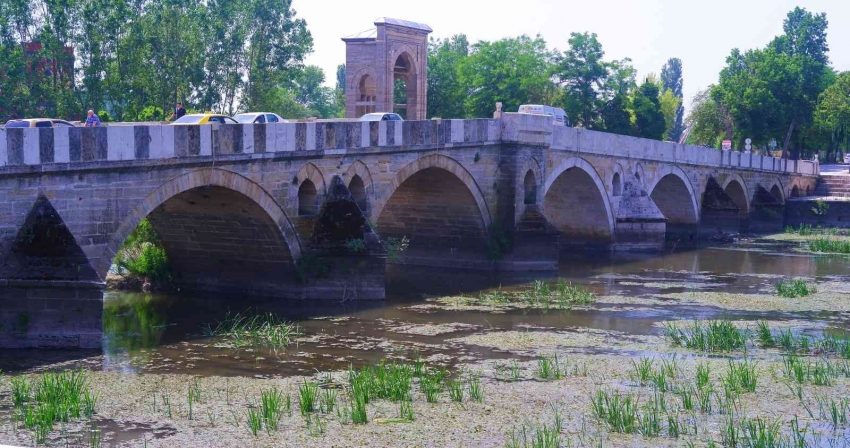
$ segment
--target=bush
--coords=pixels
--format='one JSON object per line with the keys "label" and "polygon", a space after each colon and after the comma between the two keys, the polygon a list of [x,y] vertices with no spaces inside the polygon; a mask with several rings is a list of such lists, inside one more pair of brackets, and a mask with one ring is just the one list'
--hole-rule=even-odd
{"label": "bush", "polygon": [[127,273],[137,277],[150,279],[155,282],[162,282],[170,280],[170,273],[167,256],[165,250],[162,246],[157,234],[148,220],[144,219],[139,224],[135,230],[129,235],[116,255],[114,263],[122,273]]}

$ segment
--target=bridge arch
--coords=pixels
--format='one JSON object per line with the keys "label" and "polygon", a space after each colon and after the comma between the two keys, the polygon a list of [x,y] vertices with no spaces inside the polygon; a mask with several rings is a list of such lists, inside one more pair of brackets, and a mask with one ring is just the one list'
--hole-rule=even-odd
{"label": "bridge arch", "polygon": [[768,190],[772,196],[780,202],[784,204],[786,201],[785,195],[785,191],[780,179],[779,178],[775,178],[772,183],[769,184],[769,188]]}
{"label": "bridge arch", "polygon": [[290,205],[287,210],[294,216],[316,214],[320,209],[327,191],[324,176],[320,169],[312,163],[308,162],[298,171],[293,179],[292,185],[290,191]]}
{"label": "bridge arch", "polygon": [[733,173],[726,178],[721,186],[726,193],[732,200],[739,209],[739,217],[746,219],[749,214],[751,197],[746,183],[740,175]]}
{"label": "bridge arch", "polygon": [[622,196],[624,179],[624,172],[622,167],[620,163],[615,163],[612,172],[613,172],[611,180],[611,196],[616,198]]}
{"label": "bridge arch", "polygon": [[697,196],[689,178],[683,170],[676,166],[665,165],[658,169],[652,183],[647,189],[652,200],[667,220],[666,232],[669,237],[695,237],[700,217],[700,210]]}
{"label": "bridge arch", "polygon": [[358,160],[350,164],[343,176],[343,178],[358,205],[365,214],[369,216],[372,199],[370,200],[374,193],[373,179],[367,166],[362,161]]}
{"label": "bridge arch", "polygon": [[378,232],[383,238],[408,236],[412,248],[421,247],[467,247],[479,249],[482,245],[492,221],[489,209],[480,188],[472,176],[460,163],[449,157],[439,154],[429,154],[410,163],[400,170],[378,196],[380,200],[373,205],[373,215],[377,222]]}
{"label": "bridge arch", "polygon": [[[235,172],[213,168],[203,168],[169,179],[145,197],[120,224],[108,242],[105,257],[111,261],[124,241],[145,217],[149,219],[162,240],[171,263],[175,271],[186,269],[187,275],[200,273],[202,269],[210,268],[203,281],[220,275],[222,283],[252,282],[254,278],[237,278],[248,269],[257,269],[251,274],[262,275],[261,269],[270,274],[274,271],[279,275],[282,267],[290,267],[300,256],[302,250],[293,225],[284,211],[271,195],[255,182]],[[110,265],[106,262],[100,276],[104,278]],[[214,260],[217,268],[204,261],[206,257]]]}
{"label": "bridge arch", "polygon": [[568,237],[589,240],[611,240],[614,233],[614,217],[604,182],[592,165],[584,159],[577,157],[571,157],[561,162],[548,176],[543,191],[543,213],[552,224]]}

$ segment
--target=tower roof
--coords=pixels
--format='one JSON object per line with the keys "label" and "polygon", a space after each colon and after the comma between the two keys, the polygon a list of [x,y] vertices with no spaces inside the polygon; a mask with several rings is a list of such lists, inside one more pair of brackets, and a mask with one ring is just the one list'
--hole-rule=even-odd
{"label": "tower roof", "polygon": [[374,22],[375,25],[379,25],[383,24],[388,25],[392,25],[414,29],[425,32],[430,33],[434,31],[427,25],[415,22],[385,17],[381,17]]}

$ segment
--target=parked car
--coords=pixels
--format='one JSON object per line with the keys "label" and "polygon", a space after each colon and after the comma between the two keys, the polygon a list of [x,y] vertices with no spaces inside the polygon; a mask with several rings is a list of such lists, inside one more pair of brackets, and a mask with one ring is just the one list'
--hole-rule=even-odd
{"label": "parked car", "polygon": [[33,119],[20,119],[10,120],[5,123],[4,128],[24,128],[35,127],[39,128],[46,127],[50,128],[53,127],[73,127],[73,124],[65,120],[44,118],[35,118]]}
{"label": "parked car", "polygon": [[359,121],[404,121],[400,115],[393,113],[370,113],[360,117]]}
{"label": "parked car", "polygon": [[233,116],[233,119],[240,123],[244,123],[248,124],[252,123],[256,124],[269,123],[287,123],[289,122],[275,113],[263,112],[256,112],[252,113],[243,113]]}
{"label": "parked car", "polygon": [[176,120],[172,125],[203,125],[215,123],[224,124],[237,124],[239,123],[232,118],[222,114],[205,113],[201,114],[188,114]]}
{"label": "parked car", "polygon": [[542,105],[521,105],[517,113],[525,114],[548,115],[553,117],[555,125],[564,126],[572,126],[566,113],[563,109]]}

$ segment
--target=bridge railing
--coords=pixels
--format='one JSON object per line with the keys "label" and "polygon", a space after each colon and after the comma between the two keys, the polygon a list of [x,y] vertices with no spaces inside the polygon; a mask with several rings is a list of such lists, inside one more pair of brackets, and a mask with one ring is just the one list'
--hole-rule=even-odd
{"label": "bridge railing", "polygon": [[501,118],[503,122],[503,140],[521,143],[542,145],[558,150],[618,157],[624,157],[681,164],[737,168],[814,175],[820,174],[818,162],[806,161],[797,161],[734,151],[724,151],[711,148],[679,144],[594,131],[585,129],[554,126],[549,118],[539,115],[532,115],[504,113]]}
{"label": "bridge railing", "polygon": [[282,123],[274,124],[218,124],[199,126],[153,125],[134,125],[87,128],[74,127],[54,128],[20,128],[0,129],[0,166],[25,166],[64,163],[141,160],[301,151],[323,151],[328,154],[354,149],[380,147],[454,146],[464,144],[495,144],[501,141],[499,120],[482,119],[478,120],[448,120],[414,121]]}
{"label": "bridge railing", "polygon": [[261,154],[300,151],[321,151],[325,154],[341,154],[348,150],[385,147],[404,148],[431,147],[435,148],[510,142],[548,147],[558,150],[686,164],[736,168],[815,175],[820,174],[817,162],[786,160],[765,156],[684,145],[554,125],[546,116],[504,113],[499,119],[359,122],[348,121],[303,123],[205,125],[201,126],[151,125],[134,125],[91,128],[69,127],[59,128],[20,128],[0,129],[0,166],[33,171],[39,165],[167,159]]}

